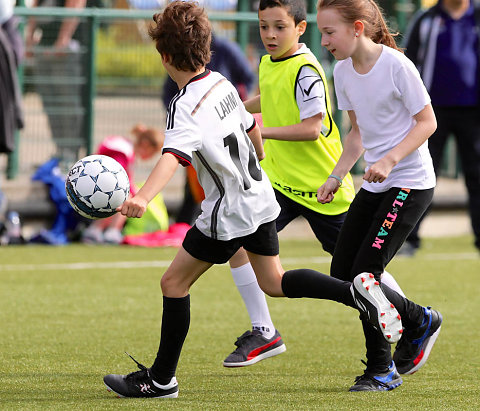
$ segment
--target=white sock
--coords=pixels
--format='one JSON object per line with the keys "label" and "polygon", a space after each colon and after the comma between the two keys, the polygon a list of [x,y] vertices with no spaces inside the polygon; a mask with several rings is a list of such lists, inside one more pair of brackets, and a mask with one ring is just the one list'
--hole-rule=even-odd
{"label": "white sock", "polygon": [[246,307],[252,324],[252,328],[257,329],[262,332],[263,336],[269,339],[273,337],[275,333],[275,328],[272,322],[266,300],[265,295],[259,286],[253,269],[250,263],[244,265],[236,268],[231,267],[231,271],[234,281]]}
{"label": "white sock", "polygon": [[158,388],[165,390],[175,387],[177,385],[178,385],[175,375],[167,385],[162,385],[158,383],[154,380],[152,379],[153,384]]}
{"label": "white sock", "polygon": [[385,284],[390,288],[395,291],[402,296],[405,297],[405,295],[403,291],[392,275],[386,271],[384,271],[381,276],[381,281]]}

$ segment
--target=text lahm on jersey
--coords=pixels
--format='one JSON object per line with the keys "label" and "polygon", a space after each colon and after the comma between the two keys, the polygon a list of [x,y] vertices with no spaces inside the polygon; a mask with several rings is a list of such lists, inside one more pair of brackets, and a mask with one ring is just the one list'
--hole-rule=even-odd
{"label": "text lahm on jersey", "polygon": [[215,109],[220,119],[221,120],[222,120],[235,109],[238,105],[238,104],[233,92],[231,92],[216,105],[215,104]]}

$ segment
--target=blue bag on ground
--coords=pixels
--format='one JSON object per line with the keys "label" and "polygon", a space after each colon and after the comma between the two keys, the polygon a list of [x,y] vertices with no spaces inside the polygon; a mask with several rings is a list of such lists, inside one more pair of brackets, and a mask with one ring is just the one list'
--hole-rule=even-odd
{"label": "blue bag on ground", "polygon": [[32,177],[32,181],[40,181],[46,184],[49,188],[50,197],[56,208],[56,216],[52,228],[48,230],[44,229],[30,239],[30,242],[57,245],[67,244],[69,242],[68,235],[77,228],[80,218],[73,209],[68,201],[65,189],[65,177],[61,172],[59,166],[59,161],[56,157],[40,166]]}

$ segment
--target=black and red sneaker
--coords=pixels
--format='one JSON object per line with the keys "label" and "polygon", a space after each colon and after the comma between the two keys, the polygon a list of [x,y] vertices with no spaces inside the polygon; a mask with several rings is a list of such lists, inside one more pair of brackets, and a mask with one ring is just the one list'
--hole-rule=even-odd
{"label": "black and red sneaker", "polygon": [[242,367],[254,364],[264,359],[278,355],[286,351],[286,347],[278,331],[276,329],[274,336],[269,339],[265,338],[259,330],[248,330],[234,342],[237,347],[223,362],[223,366],[228,367]]}

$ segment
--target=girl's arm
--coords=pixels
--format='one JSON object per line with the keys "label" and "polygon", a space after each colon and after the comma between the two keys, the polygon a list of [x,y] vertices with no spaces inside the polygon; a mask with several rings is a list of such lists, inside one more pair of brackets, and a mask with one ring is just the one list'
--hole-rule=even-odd
{"label": "girl's arm", "polygon": [[271,139],[287,141],[313,141],[317,140],[322,128],[323,113],[318,114],[303,120],[299,123],[291,125],[278,127],[261,127],[262,138],[267,139]]}
{"label": "girl's arm", "polygon": [[369,182],[383,182],[388,176],[395,165],[422,145],[433,133],[436,129],[437,124],[434,112],[430,104],[414,116],[416,123],[407,135],[398,145],[393,148],[382,158],[371,166],[364,175],[363,179]]}
{"label": "girl's arm", "polygon": [[331,202],[334,198],[334,195],[338,190],[341,184],[337,177],[341,180],[345,177],[358,160],[364,151],[361,140],[361,136],[354,111],[348,111],[351,124],[351,131],[344,137],[343,152],[331,174],[336,177],[329,177],[326,181],[317,191],[317,201],[323,204]]}
{"label": "girl's arm", "polygon": [[253,114],[254,113],[259,113],[261,112],[260,95],[251,98],[243,102],[244,105],[247,111]]}
{"label": "girl's arm", "polygon": [[134,197],[128,199],[120,206],[115,210],[128,217],[136,217],[140,218],[144,213],[148,204],[165,186],[172,177],[179,164],[178,158],[172,154],[167,152],[161,157],[143,185]]}

